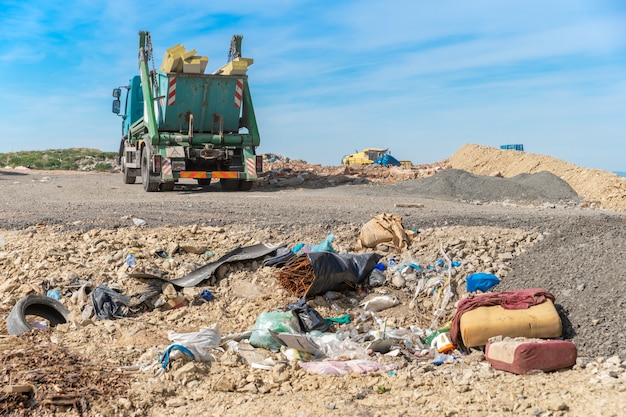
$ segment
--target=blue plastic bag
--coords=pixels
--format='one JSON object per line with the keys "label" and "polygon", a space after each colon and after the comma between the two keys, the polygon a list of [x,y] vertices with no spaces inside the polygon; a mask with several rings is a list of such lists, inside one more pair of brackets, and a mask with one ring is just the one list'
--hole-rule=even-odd
{"label": "blue plastic bag", "polygon": [[468,292],[473,292],[477,290],[481,290],[482,292],[486,292],[491,288],[500,283],[500,281],[495,275],[487,273],[476,273],[469,275],[466,279],[466,287]]}

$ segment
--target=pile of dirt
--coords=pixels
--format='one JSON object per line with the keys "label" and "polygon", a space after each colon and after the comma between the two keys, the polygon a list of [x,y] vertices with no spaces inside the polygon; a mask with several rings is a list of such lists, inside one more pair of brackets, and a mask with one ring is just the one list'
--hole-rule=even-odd
{"label": "pile of dirt", "polygon": [[407,181],[398,185],[397,188],[404,191],[408,194],[431,198],[452,199],[475,203],[509,202],[519,204],[531,204],[538,205],[546,203],[559,203],[580,204],[582,201],[574,190],[563,180],[550,172],[542,171],[531,174],[519,174],[510,178],[491,176],[478,175],[457,169],[446,169],[426,178]]}
{"label": "pile of dirt", "polygon": [[584,168],[552,157],[511,150],[502,150],[485,146],[467,144],[454,153],[448,160],[449,165],[454,168],[481,175],[492,175],[497,173],[505,177],[511,177],[521,174],[531,174],[543,171],[548,171],[566,181],[576,192],[580,196],[593,203],[605,208],[618,211],[626,211],[626,178],[621,177],[616,174],[601,170]]}

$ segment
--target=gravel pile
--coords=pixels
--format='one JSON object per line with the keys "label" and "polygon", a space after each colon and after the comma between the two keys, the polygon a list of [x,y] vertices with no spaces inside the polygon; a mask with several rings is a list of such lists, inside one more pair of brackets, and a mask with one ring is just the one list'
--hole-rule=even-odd
{"label": "gravel pile", "polygon": [[477,175],[458,169],[446,169],[426,178],[411,180],[399,185],[398,189],[416,195],[433,198],[454,199],[463,201],[488,203],[493,202],[507,202],[527,204],[557,203],[564,202],[582,202],[576,192],[563,180],[550,172],[544,171],[532,174],[520,174],[511,178]]}

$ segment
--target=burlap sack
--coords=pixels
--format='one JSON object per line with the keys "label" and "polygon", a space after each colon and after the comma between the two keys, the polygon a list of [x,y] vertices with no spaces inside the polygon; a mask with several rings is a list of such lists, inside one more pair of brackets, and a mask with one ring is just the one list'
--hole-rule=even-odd
{"label": "burlap sack", "polygon": [[360,246],[367,248],[374,248],[379,244],[389,242],[398,250],[404,250],[408,247],[410,240],[402,224],[402,218],[397,215],[383,213],[374,217],[362,227],[359,239]]}

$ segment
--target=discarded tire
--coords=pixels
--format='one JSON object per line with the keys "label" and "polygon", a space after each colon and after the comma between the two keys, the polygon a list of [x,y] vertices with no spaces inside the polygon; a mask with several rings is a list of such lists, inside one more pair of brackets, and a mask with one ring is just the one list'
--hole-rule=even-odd
{"label": "discarded tire", "polygon": [[40,295],[29,295],[20,299],[15,305],[8,316],[7,323],[7,329],[9,334],[14,335],[18,335],[30,331],[32,327],[25,318],[29,315],[40,317],[49,321],[50,325],[53,326],[67,322],[69,312],[65,306],[58,301],[52,298]]}

